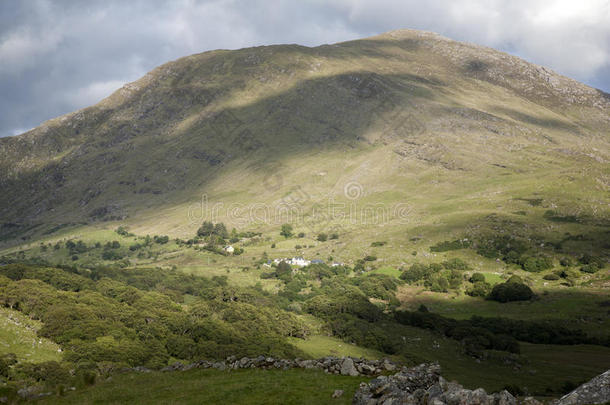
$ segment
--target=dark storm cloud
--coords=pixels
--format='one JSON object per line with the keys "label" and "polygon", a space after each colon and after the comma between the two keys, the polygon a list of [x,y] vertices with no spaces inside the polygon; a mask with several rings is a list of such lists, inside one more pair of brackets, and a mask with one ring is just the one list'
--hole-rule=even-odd
{"label": "dark storm cloud", "polygon": [[315,45],[363,37],[399,28],[414,28],[438,32],[452,38],[478,43],[507,51],[607,91],[610,87],[610,0],[591,0],[584,2],[557,0],[502,1],[486,0],[441,1],[389,0],[353,0],[265,1],[261,0],[165,1],[93,1],[5,0],[0,3],[0,136],[18,133],[40,124],[45,120],[97,102],[125,83],[136,79],[159,64],[186,55],[216,48],[237,48],[262,44],[295,43]]}

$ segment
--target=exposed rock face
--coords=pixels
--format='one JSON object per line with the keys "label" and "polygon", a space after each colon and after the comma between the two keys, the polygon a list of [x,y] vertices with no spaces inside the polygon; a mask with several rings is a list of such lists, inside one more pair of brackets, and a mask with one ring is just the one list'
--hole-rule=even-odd
{"label": "exposed rock face", "polygon": [[[390,405],[406,404],[413,405],[517,405],[517,400],[508,391],[492,394],[487,394],[484,389],[469,390],[456,383],[446,381],[440,374],[440,366],[436,364],[423,364],[413,368],[404,368],[397,374],[390,376],[381,376],[376,378],[369,383],[362,383],[354,397],[353,405],[373,405],[377,404]],[[528,398],[528,404],[536,404],[539,402],[532,398]]]}
{"label": "exposed rock face", "polygon": [[594,404],[604,404],[610,402],[610,369],[602,374],[594,378],[588,382],[580,386],[554,403],[554,405],[571,405]]}

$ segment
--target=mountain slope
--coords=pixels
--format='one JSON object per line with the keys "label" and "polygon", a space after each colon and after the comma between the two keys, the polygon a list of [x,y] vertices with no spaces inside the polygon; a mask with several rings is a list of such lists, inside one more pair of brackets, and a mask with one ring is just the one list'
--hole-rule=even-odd
{"label": "mountain slope", "polygon": [[[21,136],[0,139],[0,221],[5,238],[42,229],[51,224],[121,220],[143,228],[154,227],[175,234],[190,234],[197,225],[188,209],[205,194],[212,201],[230,204],[276,204],[299,189],[303,206],[309,208],[330,199],[351,202],[347,187],[355,185],[359,203],[407,204],[411,218],[430,218],[436,215],[466,215],[475,208],[494,210],[501,202],[538,193],[560,212],[607,221],[610,147],[610,95],[493,49],[455,42],[432,33],[402,30],[362,40],[311,48],[289,45],[209,52],[190,56],[163,65],[94,106],[50,121]],[[242,209],[242,215],[219,214],[221,220],[242,225],[262,222]]]}

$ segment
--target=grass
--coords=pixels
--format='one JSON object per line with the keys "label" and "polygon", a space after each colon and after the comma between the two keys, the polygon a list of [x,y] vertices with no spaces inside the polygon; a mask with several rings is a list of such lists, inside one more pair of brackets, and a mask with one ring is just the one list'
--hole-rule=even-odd
{"label": "grass", "polygon": [[0,354],[14,353],[17,357],[19,361],[40,362],[47,361],[61,361],[61,354],[58,350],[59,346],[45,338],[38,337],[36,332],[42,326],[40,322],[29,319],[28,317],[17,311],[6,308],[0,308]]}
{"label": "grass", "polygon": [[309,356],[313,358],[320,358],[328,356],[342,357],[346,356],[369,359],[379,359],[387,356],[383,353],[373,350],[346,343],[339,339],[333,337],[318,335],[313,335],[305,339],[289,338],[290,342]]}
{"label": "grass", "polygon": [[[70,393],[62,398],[53,397],[38,402],[42,404],[60,403],[65,404],[141,404],[145,403],[166,404],[210,404],[223,403],[246,404],[350,404],[354,393],[360,383],[369,379],[362,377],[356,377],[329,375],[317,370],[263,370],[254,369],[230,371],[204,370],[192,370],[184,372],[138,374],[132,373],[113,376],[111,380],[102,382],[92,387]],[[338,399],[330,398],[335,390],[343,390],[344,394]]]}
{"label": "grass", "polygon": [[493,286],[493,285],[504,282],[505,280],[498,274],[497,273],[483,272],[482,274],[484,275],[485,279],[486,282]]}
{"label": "grass", "polygon": [[366,274],[382,274],[390,276],[397,278],[399,278],[401,274],[401,271],[393,267],[382,267],[378,269],[376,269]]}

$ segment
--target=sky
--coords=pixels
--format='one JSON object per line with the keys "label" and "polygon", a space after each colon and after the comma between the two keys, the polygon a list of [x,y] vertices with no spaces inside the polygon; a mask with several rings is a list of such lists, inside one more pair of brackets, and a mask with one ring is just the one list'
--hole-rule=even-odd
{"label": "sky", "polygon": [[96,0],[0,0],[0,136],[16,135],[37,126],[46,120],[96,103],[126,83],[137,79],[160,64],[191,54],[214,49],[234,49],[252,46],[287,43],[313,46],[371,36],[395,29],[408,28],[433,31],[454,39],[492,47],[518,56],[610,93],[610,0],[336,0]]}

